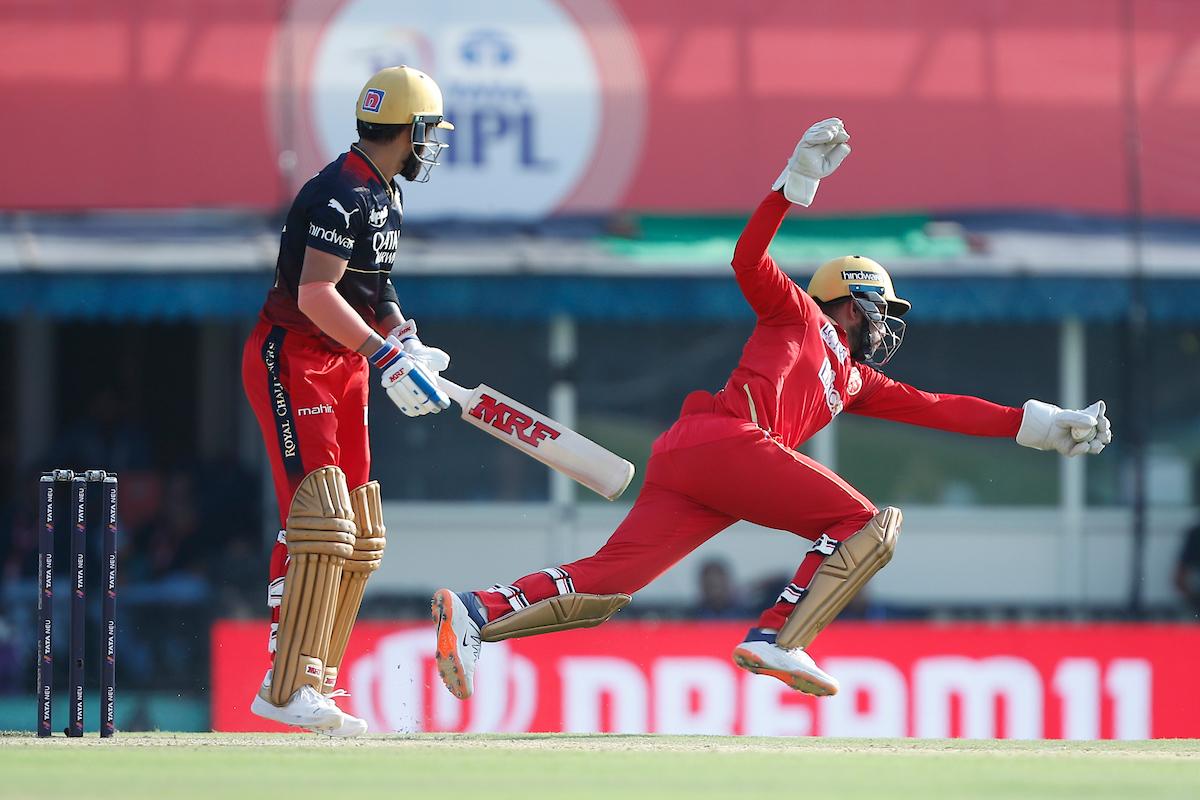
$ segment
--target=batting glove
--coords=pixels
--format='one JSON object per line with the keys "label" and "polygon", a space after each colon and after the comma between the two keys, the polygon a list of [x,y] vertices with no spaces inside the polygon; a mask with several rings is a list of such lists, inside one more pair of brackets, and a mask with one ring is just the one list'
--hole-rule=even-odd
{"label": "batting glove", "polygon": [[1087,454],[1099,454],[1112,440],[1111,424],[1105,413],[1106,408],[1103,401],[1099,401],[1082,410],[1065,410],[1054,405],[1031,399],[1025,403],[1022,422],[1016,438],[1018,444],[1040,450],[1052,450],[1069,457]]}
{"label": "batting glove", "polygon": [[405,352],[427,369],[435,373],[440,373],[448,368],[450,361],[450,355],[441,349],[424,345],[417,335],[417,327],[414,320],[409,320],[393,328],[389,335],[399,340]]}
{"label": "batting glove", "polygon": [[436,375],[412,357],[405,353],[401,342],[390,335],[371,358],[371,362],[382,370],[381,383],[391,400],[406,416],[415,417],[438,412],[450,405],[449,397],[438,387]]}
{"label": "batting glove", "polygon": [[830,118],[817,123],[810,127],[797,145],[784,170],[772,186],[772,190],[783,188],[785,197],[791,202],[808,207],[814,199],[820,180],[832,174],[852,150],[847,143],[850,137],[840,118]]}

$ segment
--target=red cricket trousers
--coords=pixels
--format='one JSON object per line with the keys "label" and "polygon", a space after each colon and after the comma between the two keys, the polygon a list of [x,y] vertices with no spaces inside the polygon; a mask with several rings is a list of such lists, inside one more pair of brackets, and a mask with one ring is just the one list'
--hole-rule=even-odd
{"label": "red cricket trousers", "polygon": [[636,592],[720,531],[740,520],[787,531],[818,542],[803,560],[791,584],[783,590],[777,603],[760,616],[759,627],[780,629],[825,556],[832,552],[827,539],[841,541],[863,528],[877,512],[873,504],[830,469],[782,445],[752,422],[721,413],[686,414],[656,441],[647,467],[645,485],[624,521],[596,555],[526,576],[513,583],[477,593],[492,620],[523,606],[567,591],[604,594]]}
{"label": "red cricket trousers", "polygon": [[[282,530],[285,526],[287,513],[296,490],[306,474],[322,466],[335,465],[344,470],[350,490],[368,482],[370,463],[367,415],[369,369],[366,359],[357,353],[335,352],[317,338],[293,332],[260,319],[244,346],[242,364],[243,388],[258,420],[270,462]],[[273,651],[287,563],[287,550],[281,530],[270,557],[268,603],[273,612],[269,650]]]}

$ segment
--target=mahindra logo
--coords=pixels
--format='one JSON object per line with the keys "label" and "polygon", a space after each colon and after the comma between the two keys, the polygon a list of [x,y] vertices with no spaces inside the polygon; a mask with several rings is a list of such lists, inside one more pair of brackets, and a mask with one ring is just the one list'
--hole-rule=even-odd
{"label": "mahindra logo", "polygon": [[296,413],[300,416],[312,415],[329,414],[333,413],[333,408],[331,404],[320,404],[316,406],[297,408]]}
{"label": "mahindra logo", "polygon": [[487,394],[482,394],[477,404],[470,410],[470,414],[497,429],[535,448],[546,439],[558,439],[560,432]]}

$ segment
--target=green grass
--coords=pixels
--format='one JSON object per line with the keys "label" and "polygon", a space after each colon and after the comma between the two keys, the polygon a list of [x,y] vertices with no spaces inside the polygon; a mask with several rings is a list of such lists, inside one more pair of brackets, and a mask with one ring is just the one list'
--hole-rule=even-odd
{"label": "green grass", "polygon": [[1200,798],[1200,744],[1197,740],[1137,742],[1038,742],[780,739],[646,736],[464,736],[430,735],[368,737],[353,741],[333,741],[312,736],[208,734],[127,734],[112,740],[41,740],[25,734],[0,737],[0,797],[130,800],[149,798],[299,797],[499,798],[710,798],[790,796],[900,800],[911,798],[1132,799]]}

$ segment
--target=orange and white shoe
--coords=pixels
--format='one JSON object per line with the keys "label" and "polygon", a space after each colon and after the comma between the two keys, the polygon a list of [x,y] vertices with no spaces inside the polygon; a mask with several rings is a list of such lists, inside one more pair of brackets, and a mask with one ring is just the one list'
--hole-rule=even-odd
{"label": "orange and white shoe", "polygon": [[836,679],[819,668],[808,654],[801,648],[787,650],[775,644],[775,633],[766,633],[755,627],[750,631],[745,640],[733,650],[732,659],[737,666],[752,673],[771,676],[783,682],[792,688],[804,693],[816,696],[830,696],[838,693],[839,685]]}
{"label": "orange and white shoe", "polygon": [[473,692],[473,678],[481,647],[482,610],[477,599],[470,593],[456,593],[448,589],[440,589],[433,596],[431,605],[432,617],[437,627],[436,660],[439,673],[448,690],[459,699],[466,700]]}

